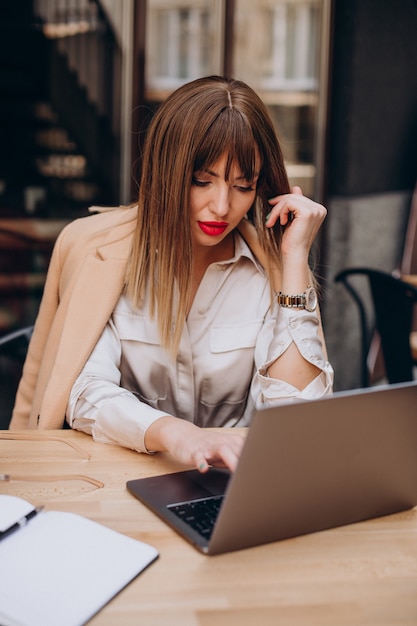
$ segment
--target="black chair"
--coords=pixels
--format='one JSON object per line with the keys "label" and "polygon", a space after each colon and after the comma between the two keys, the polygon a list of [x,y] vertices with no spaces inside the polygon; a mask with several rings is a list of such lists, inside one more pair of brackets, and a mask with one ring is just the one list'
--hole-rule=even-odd
{"label": "black chair", "polygon": [[24,340],[26,347],[30,340],[32,335],[33,329],[32,325],[10,332],[3,336],[0,336],[0,351],[9,351],[14,352],[17,344],[17,341]]}
{"label": "black chair", "polygon": [[0,429],[8,429],[16,393],[22,371],[23,364],[26,357],[28,345],[33,331],[33,326],[28,326],[23,328],[10,332],[0,337]]}
{"label": "black chair", "polygon": [[[417,288],[412,285],[389,273],[371,268],[360,267],[343,269],[335,277],[335,281],[343,284],[354,300],[359,310],[361,333],[361,374],[362,386],[366,388],[370,384],[367,360],[372,337],[376,329],[380,338],[386,378],[389,384],[413,380],[413,368],[415,364],[413,359],[410,339],[413,323],[413,312],[414,306],[417,302]],[[362,276],[367,280],[372,306],[365,306],[365,296],[359,290],[357,286],[352,284],[352,277]]]}

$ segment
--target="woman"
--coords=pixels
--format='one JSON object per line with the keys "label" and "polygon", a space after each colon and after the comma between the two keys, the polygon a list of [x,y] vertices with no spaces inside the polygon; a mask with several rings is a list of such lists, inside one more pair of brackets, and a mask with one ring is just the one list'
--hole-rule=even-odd
{"label": "woman", "polygon": [[288,399],[320,397],[331,392],[333,372],[327,360],[308,261],[310,249],[326,213],[324,207],[304,197],[297,187],[291,194],[279,143],[265,106],[252,89],[242,82],[219,77],[207,77],[188,83],[169,96],[156,113],[148,131],[137,207],[123,208],[73,222],[60,234],[53,254],[46,287],[17,398],[11,427],[53,428],[62,425],[65,416],[71,427],[90,433],[98,441],[120,444],[142,452],[167,450],[180,461],[206,472],[210,464],[235,469],[242,445],[241,436],[227,432],[206,430],[207,426],[247,426],[255,408]]}

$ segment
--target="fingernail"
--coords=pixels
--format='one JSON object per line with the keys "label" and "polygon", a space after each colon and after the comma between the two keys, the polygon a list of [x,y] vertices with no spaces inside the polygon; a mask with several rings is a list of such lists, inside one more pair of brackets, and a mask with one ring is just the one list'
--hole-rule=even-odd
{"label": "fingernail", "polygon": [[271,215],[271,212],[269,212],[266,217],[265,220],[266,223],[269,219]]}
{"label": "fingernail", "polygon": [[199,469],[200,470],[204,470],[206,467],[206,463],[202,462],[201,464],[200,462]]}

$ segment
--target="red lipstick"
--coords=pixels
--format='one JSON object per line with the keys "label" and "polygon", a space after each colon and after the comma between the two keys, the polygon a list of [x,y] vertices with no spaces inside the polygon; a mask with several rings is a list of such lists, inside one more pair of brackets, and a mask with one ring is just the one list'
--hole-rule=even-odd
{"label": "red lipstick", "polygon": [[198,221],[198,224],[201,230],[206,234],[210,236],[218,236],[224,233],[227,228],[229,224],[226,222],[204,222]]}

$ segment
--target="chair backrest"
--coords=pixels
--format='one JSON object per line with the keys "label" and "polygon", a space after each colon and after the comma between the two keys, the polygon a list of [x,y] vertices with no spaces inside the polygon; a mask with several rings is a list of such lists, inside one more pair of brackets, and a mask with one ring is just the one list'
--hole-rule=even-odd
{"label": "chair backrest", "polygon": [[33,326],[28,326],[8,333],[0,337],[0,429],[7,429],[10,421],[12,411],[14,404],[15,396],[20,379],[23,365],[26,355],[28,346],[33,330]]}
{"label": "chair backrest", "polygon": [[[335,282],[342,282],[358,306],[361,330],[361,350],[362,386],[369,386],[369,377],[367,365],[367,359],[372,333],[372,325],[376,328],[380,336],[386,375],[389,384],[413,380],[413,361],[410,344],[410,333],[412,328],[413,312],[414,306],[417,301],[417,288],[386,272],[369,268],[360,267],[344,269],[335,276]],[[352,284],[351,278],[360,275],[365,277],[369,284],[374,316],[373,324],[369,323],[363,295]]]}
{"label": "chair backrest", "polygon": [[11,350],[15,353],[15,347],[18,340],[22,339],[29,343],[33,331],[33,327],[32,325],[10,332],[3,336],[0,336],[0,351],[4,351],[8,352]]}
{"label": "chair backrest", "polygon": [[408,221],[405,237],[404,247],[400,270],[402,275],[413,274],[417,274],[417,181],[412,196]]}

